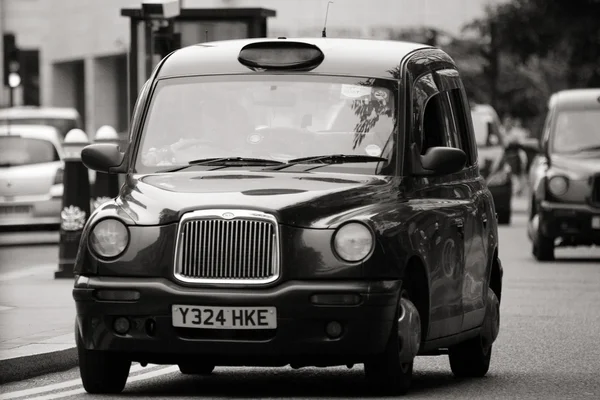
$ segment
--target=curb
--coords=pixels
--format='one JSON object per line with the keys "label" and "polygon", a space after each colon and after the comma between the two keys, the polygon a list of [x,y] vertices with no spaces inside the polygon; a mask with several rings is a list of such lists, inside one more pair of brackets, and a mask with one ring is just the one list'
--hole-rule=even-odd
{"label": "curb", "polygon": [[12,382],[24,380],[55,372],[60,372],[68,370],[78,366],[77,347],[62,350],[3,360],[0,360],[0,385]]}

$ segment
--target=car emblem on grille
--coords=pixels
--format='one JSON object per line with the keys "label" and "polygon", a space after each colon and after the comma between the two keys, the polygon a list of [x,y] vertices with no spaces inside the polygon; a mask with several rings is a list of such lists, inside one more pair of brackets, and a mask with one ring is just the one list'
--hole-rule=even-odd
{"label": "car emblem on grille", "polygon": [[232,213],[230,212],[226,212],[221,216],[225,219],[232,219],[236,216]]}

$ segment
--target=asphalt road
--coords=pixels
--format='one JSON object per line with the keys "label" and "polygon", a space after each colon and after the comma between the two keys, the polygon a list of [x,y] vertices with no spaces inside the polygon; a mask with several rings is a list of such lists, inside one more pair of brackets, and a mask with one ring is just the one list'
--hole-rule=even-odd
{"label": "asphalt road", "polygon": [[[505,271],[500,335],[494,347],[491,367],[487,378],[459,381],[452,377],[446,356],[417,358],[413,388],[408,398],[497,399],[600,399],[600,249],[559,250],[557,262],[540,264],[530,257],[530,246],[526,237],[524,216],[517,215],[511,227],[500,227],[500,251]],[[288,369],[217,368],[211,377],[184,376],[173,366],[149,366],[144,368],[134,365],[124,394],[110,398],[120,399],[244,398],[371,398],[362,376],[362,367],[294,370]],[[74,370],[10,384],[0,387],[0,399],[24,399],[35,400],[97,398],[106,397],[85,395],[79,380],[78,371]],[[0,248],[0,255],[4,256],[5,248]]]}

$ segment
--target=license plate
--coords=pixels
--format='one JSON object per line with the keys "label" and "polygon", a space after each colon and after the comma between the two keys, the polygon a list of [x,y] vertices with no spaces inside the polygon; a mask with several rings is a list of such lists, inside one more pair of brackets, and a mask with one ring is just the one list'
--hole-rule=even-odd
{"label": "license plate", "polygon": [[0,206],[0,217],[13,217],[23,215],[28,215],[31,213],[32,207],[27,205],[12,205],[10,206]]}
{"label": "license plate", "polygon": [[216,307],[184,305],[172,305],[172,312],[173,326],[177,327],[211,329],[233,329],[242,330],[275,329],[277,326],[277,316],[275,307]]}
{"label": "license plate", "polygon": [[595,229],[600,229],[600,216],[594,216],[592,219],[592,228]]}

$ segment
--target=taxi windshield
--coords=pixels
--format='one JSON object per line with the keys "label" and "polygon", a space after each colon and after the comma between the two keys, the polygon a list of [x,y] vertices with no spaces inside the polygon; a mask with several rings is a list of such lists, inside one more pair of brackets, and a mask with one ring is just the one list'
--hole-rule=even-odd
{"label": "taxi windshield", "polygon": [[600,150],[600,108],[593,109],[571,110],[560,111],[557,116],[552,142],[552,148],[554,152],[561,153],[575,153],[588,150]]}
{"label": "taxi windshield", "polygon": [[253,77],[227,77],[216,80],[201,80],[197,78],[177,78],[159,82],[146,118],[136,164],[137,171],[156,171],[168,166],[185,165],[195,160],[232,157],[262,159],[283,162],[302,157],[315,157],[334,154],[373,156],[375,161],[361,163],[365,173],[373,173],[382,162],[374,157],[390,159],[394,146],[395,106],[396,97],[394,81],[377,80],[378,86],[368,79],[330,77],[276,76],[261,75]]}

